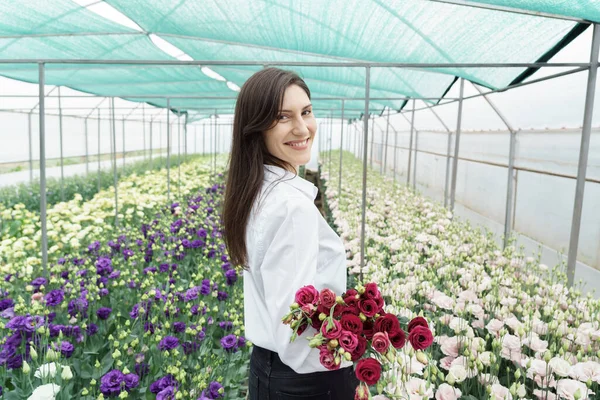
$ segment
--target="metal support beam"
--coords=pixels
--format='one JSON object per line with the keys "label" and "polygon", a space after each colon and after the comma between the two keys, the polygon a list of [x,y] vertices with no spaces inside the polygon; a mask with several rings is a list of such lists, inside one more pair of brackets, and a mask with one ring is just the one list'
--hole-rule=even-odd
{"label": "metal support beam", "polygon": [[[375,141],[375,124],[374,119],[373,117],[373,121],[371,124],[371,130],[372,128],[371,136],[371,140],[370,159],[370,167],[372,170],[373,166],[374,153]],[[370,117],[371,116],[367,117],[370,118]]]}
{"label": "metal support beam", "polygon": [[585,183],[591,135],[591,128],[594,106],[596,85],[598,68],[598,61],[600,42],[600,26],[594,23],[593,37],[590,62],[590,68],[588,76],[581,143],[576,187],[572,222],[569,247],[567,270],[568,285],[572,286],[574,281],[582,214],[583,206]]}
{"label": "metal support beam", "polygon": [[397,176],[397,163],[398,137],[398,133],[394,128],[394,153],[393,168],[394,182],[396,182]]}
{"label": "metal support beam", "polygon": [[152,160],[153,140],[153,122],[151,119],[149,126],[149,154],[150,168],[152,168]]}
{"label": "metal support beam", "polygon": [[58,88],[58,96],[59,118],[59,135],[60,157],[60,162],[61,174],[60,183],[61,201],[65,201],[64,190],[64,169],[63,146],[63,132],[62,113],[61,100],[60,85]]}
{"label": "metal support beam", "polygon": [[99,107],[97,111],[98,115],[98,126],[97,135],[98,133],[97,142],[98,146],[97,159],[97,185],[98,193],[101,189],[100,175],[101,169],[101,111]]}
{"label": "metal support beam", "polygon": [[167,114],[167,165],[167,189],[168,201],[170,201],[170,128],[171,130],[170,123],[170,100],[171,99],[167,98],[167,106],[166,110]]}
{"label": "metal support beam", "polygon": [[367,168],[368,134],[369,110],[370,80],[370,67],[366,67],[365,70],[366,74],[365,91],[365,101],[364,124],[364,143],[363,166],[362,198],[361,232],[361,254],[360,275],[359,275],[361,283],[363,282],[363,270],[365,266],[365,259],[366,219],[366,202],[367,180]]}
{"label": "metal support beam", "polygon": [[143,144],[143,158],[145,161],[147,157],[146,146],[146,132],[145,113],[145,108],[143,103],[142,106],[142,116]]}
{"label": "metal support beam", "polygon": [[411,186],[410,185],[411,166],[412,158],[412,152],[413,140],[414,130],[415,108],[416,102],[413,98],[413,104],[411,116],[411,128],[410,135],[409,148],[408,161],[407,182],[407,187]]}
{"label": "metal support beam", "polygon": [[88,125],[88,119],[87,116],[84,120],[84,124],[85,144],[85,153],[86,173],[86,177],[89,173],[89,146]]}
{"label": "metal support beam", "polygon": [[111,110],[112,114],[111,117],[112,125],[111,123],[112,131],[111,129],[112,137],[112,145],[113,167],[113,175],[115,198],[115,227],[119,228],[118,211],[118,189],[117,168],[117,164],[116,153],[117,149],[116,144],[116,130],[114,110],[114,97],[111,97]]}
{"label": "metal support beam", "polygon": [[516,148],[516,136],[517,132],[511,125],[495,104],[489,99],[477,85],[473,84],[474,88],[481,93],[484,99],[496,113],[508,129],[510,132],[510,139],[508,167],[507,190],[505,214],[504,237],[503,244],[505,249],[508,245],[511,232],[511,228],[513,217],[514,178],[514,163]]}
{"label": "metal support beam", "polygon": [[[414,129],[414,148],[413,169],[413,190],[417,191],[416,190],[417,180],[417,165],[418,147],[419,131],[416,129]],[[416,111],[414,115],[413,113],[413,119],[412,123],[414,127],[414,120],[416,115]],[[416,100],[413,100],[413,105],[416,106]]]}
{"label": "metal support beam", "polygon": [[45,95],[44,91],[45,85],[45,66],[42,62],[38,64],[39,74],[39,130],[40,152],[40,211],[41,233],[42,266],[45,278],[49,281],[50,278],[48,270],[48,247],[46,206],[47,208],[46,189],[46,170],[45,161],[46,157],[45,150]]}
{"label": "metal support beam", "polygon": [[[452,177],[451,192],[450,211],[454,212],[456,188],[458,161],[460,140],[462,117],[463,102],[461,99],[459,102],[458,108],[457,127],[456,132],[454,153],[453,166]],[[464,78],[460,78],[460,98],[462,99],[464,92]]]}
{"label": "metal support beam", "polygon": [[202,140],[202,155],[205,156],[206,152],[205,153],[206,135],[206,125],[204,122],[202,125],[203,130],[202,128],[203,133]]}
{"label": "metal support beam", "polygon": [[177,112],[177,127],[178,153],[177,157],[178,167],[178,198],[180,201],[181,197],[181,122],[180,120],[181,114],[179,109]]}
{"label": "metal support beam", "polygon": [[342,193],[342,182],[343,152],[344,122],[344,111],[345,103],[343,99],[342,101],[342,113],[341,122],[340,141],[340,145],[339,166],[338,189],[338,198],[341,199]]}
{"label": "metal support beam", "polygon": [[386,122],[386,133],[385,138],[384,157],[382,172],[385,175],[387,172],[387,161],[388,147],[389,129],[389,125],[390,125],[389,121],[391,109],[388,108],[388,110]]}
{"label": "metal support beam", "polygon": [[32,112],[28,113],[28,139],[29,161],[29,171],[30,185],[33,181],[33,163],[32,144]]}

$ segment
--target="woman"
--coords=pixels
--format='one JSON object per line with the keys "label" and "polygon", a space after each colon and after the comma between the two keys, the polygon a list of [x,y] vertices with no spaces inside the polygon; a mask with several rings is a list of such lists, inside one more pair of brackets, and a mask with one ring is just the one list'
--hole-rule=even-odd
{"label": "woman", "polygon": [[310,328],[294,342],[290,343],[292,331],[289,326],[283,325],[281,319],[293,302],[296,289],[311,284],[320,289],[327,287],[340,294],[346,290],[346,260],[343,242],[328,225],[313,203],[318,190],[313,184],[297,176],[298,167],[309,162],[317,127],[310,100],[310,92],[304,81],[295,73],[275,68],[266,68],[250,77],[239,93],[234,116],[233,141],[230,157],[223,214],[225,237],[229,255],[234,264],[244,266],[244,301],[246,337],[255,344],[250,361],[249,400],[289,400],[293,399],[320,400],[352,400],[358,382],[347,362],[338,371],[327,371],[320,363],[318,350],[309,348],[306,338],[312,333]]}

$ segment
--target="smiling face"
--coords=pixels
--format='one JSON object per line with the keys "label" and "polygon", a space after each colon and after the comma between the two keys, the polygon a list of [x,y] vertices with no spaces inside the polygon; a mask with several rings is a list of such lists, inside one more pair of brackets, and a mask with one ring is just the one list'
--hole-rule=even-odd
{"label": "smiling face", "polygon": [[282,107],[279,111],[275,125],[271,128],[263,133],[265,144],[270,154],[294,166],[295,170],[290,172],[297,172],[300,165],[307,164],[310,160],[312,144],[316,133],[317,125],[316,120],[312,112],[312,106],[309,98],[307,94],[300,86],[293,84],[285,89]]}

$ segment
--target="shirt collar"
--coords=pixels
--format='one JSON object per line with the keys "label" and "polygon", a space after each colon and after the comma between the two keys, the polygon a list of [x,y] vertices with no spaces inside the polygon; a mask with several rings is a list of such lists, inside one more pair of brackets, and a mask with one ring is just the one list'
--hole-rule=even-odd
{"label": "shirt collar", "polygon": [[291,172],[277,166],[263,164],[264,168],[264,180],[271,182],[279,180],[294,187],[300,191],[312,201],[314,201],[318,192],[318,188],[312,183]]}

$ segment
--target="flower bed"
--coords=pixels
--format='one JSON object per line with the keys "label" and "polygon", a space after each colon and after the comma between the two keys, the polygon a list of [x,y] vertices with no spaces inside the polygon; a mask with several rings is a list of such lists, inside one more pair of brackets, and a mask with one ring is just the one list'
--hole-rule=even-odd
{"label": "flower bed", "polygon": [[[182,165],[182,196],[186,199],[167,205],[165,171],[130,177],[119,183],[120,206],[123,211],[120,231],[112,227],[111,191],[102,191],[86,204],[76,199],[49,212],[55,233],[49,279],[43,276],[38,264],[27,260],[36,257],[33,249],[18,250],[26,254],[11,255],[13,262],[2,266],[5,279],[0,282],[0,335],[3,344],[0,353],[0,382],[6,399],[81,399],[116,398],[151,399],[243,399],[241,385],[247,374],[248,352],[243,333],[241,306],[242,289],[236,272],[228,262],[221,236],[219,210],[223,192],[221,180],[211,186],[208,182],[208,167],[198,164]],[[33,222],[22,222],[31,215],[18,208],[10,210],[11,222],[18,224],[17,233]],[[75,245],[62,237],[71,234],[75,237],[81,231],[87,232]],[[8,248],[24,238],[17,236]]]}
{"label": "flower bed", "polygon": [[[600,395],[600,302],[589,297],[582,297],[579,290],[567,288],[563,264],[551,268],[539,262],[539,257],[527,257],[512,244],[503,251],[489,232],[484,232],[456,219],[445,208],[372,171],[368,175],[365,267],[362,271],[364,280],[378,282],[389,306],[388,310],[402,317],[411,318],[420,313],[435,323],[436,341],[429,359],[416,360],[407,349],[407,357],[398,359],[398,383],[386,388],[388,398],[437,399],[505,399],[530,398],[547,399],[593,399]],[[338,194],[338,162],[331,163],[332,171],[320,174],[325,186],[327,206],[336,229],[347,245],[349,274],[360,274],[360,240],[362,163],[348,153],[344,153],[342,194]],[[332,152],[333,160],[339,159],[339,152]]]}

